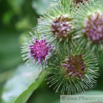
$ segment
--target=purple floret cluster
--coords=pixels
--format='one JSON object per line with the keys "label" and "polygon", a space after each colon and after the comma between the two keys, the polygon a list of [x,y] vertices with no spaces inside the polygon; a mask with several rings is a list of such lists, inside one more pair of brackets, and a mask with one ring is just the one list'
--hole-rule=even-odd
{"label": "purple floret cluster", "polygon": [[98,44],[102,42],[103,42],[103,12],[102,14],[98,13],[96,13],[94,14],[89,16],[85,23],[85,27],[83,29],[83,33],[85,33],[85,34],[88,39],[96,44]]}

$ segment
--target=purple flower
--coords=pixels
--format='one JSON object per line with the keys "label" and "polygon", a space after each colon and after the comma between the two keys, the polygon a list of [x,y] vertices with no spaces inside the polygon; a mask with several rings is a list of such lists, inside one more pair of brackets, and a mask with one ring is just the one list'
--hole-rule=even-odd
{"label": "purple flower", "polygon": [[30,64],[32,68],[33,67],[36,65],[38,66],[41,65],[43,69],[46,65],[47,64],[47,60],[50,58],[53,48],[51,48],[51,45],[46,39],[45,40],[43,36],[40,36],[40,35],[36,30],[28,33],[30,34],[26,36],[25,41],[23,44],[22,48],[22,52],[20,53],[24,53],[22,55],[23,60],[27,62],[25,63],[29,66]]}
{"label": "purple flower", "polygon": [[67,37],[67,34],[69,37],[68,32],[70,32],[71,28],[71,24],[70,23],[71,19],[68,18],[63,16],[60,16],[60,17],[52,21],[51,30],[55,36],[55,38],[59,38],[57,37],[63,38]]}
{"label": "purple flower", "polygon": [[49,43],[46,42],[46,40],[35,40],[33,43],[32,41],[33,45],[30,45],[30,54],[36,61],[37,59],[37,64],[40,63],[42,62],[40,61],[44,61],[50,50],[51,46],[47,44]]}
{"label": "purple flower", "polygon": [[64,66],[64,70],[66,68],[67,69],[65,75],[68,75],[68,73],[70,78],[72,76],[80,78],[82,81],[83,76],[85,73],[85,69],[84,60],[82,59],[82,55],[74,55],[76,56],[70,55],[68,59],[69,60],[65,62],[63,68]]}
{"label": "purple flower", "polygon": [[85,33],[85,34],[88,39],[96,44],[98,44],[102,42],[103,42],[103,14],[97,13],[94,14],[89,16],[87,20],[85,22],[85,27],[83,29],[83,33]]}

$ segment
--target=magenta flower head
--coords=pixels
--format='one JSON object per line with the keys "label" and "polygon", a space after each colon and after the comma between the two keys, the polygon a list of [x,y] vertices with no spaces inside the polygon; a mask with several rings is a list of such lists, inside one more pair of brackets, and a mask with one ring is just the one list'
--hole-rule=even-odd
{"label": "magenta flower head", "polygon": [[[70,78],[72,76],[73,78],[73,76],[81,79],[82,81],[83,77],[84,73],[85,73],[85,69],[86,69],[84,61],[82,56],[84,56],[82,54],[78,55],[73,55],[69,54],[69,56],[68,60],[64,61],[64,62],[62,66],[65,70],[65,67],[67,69],[66,74],[66,76],[67,74]],[[68,75],[68,74],[69,74],[70,75]]]}
{"label": "magenta flower head", "polygon": [[25,40],[25,42],[23,46],[22,45],[22,50],[23,56],[22,54],[23,60],[27,60],[27,63],[30,64],[34,64],[35,66],[35,61],[37,65],[39,62],[42,66],[42,63],[44,63],[50,54],[51,49],[51,45],[47,42],[46,41],[45,39],[38,37],[40,35],[36,32],[30,32],[30,36],[28,36]]}
{"label": "magenta flower head", "polygon": [[81,47],[74,45],[76,46],[72,46],[72,49],[68,51],[64,46],[64,48],[62,47],[63,50],[59,53],[54,55],[48,62],[49,70],[50,77],[47,78],[47,84],[51,85],[48,87],[54,86],[54,90],[55,88],[56,92],[61,91],[61,94],[67,94],[69,95],[78,93],[83,92],[87,91],[86,90],[94,88],[96,85],[96,79],[99,75],[98,70],[99,72],[99,68],[97,66],[98,63],[96,58],[92,52],[93,51],[88,51],[84,49],[80,48]]}
{"label": "magenta flower head", "polygon": [[74,13],[74,17],[75,25],[77,29],[74,37],[72,38],[77,39],[78,39],[80,43],[83,47],[84,44],[87,48],[93,49],[92,50],[99,54],[98,52],[99,52],[103,53],[103,8],[99,2],[95,2],[92,0],[88,1],[88,2],[89,3],[85,2],[84,3],[79,5],[79,8],[77,8],[77,12],[76,16]]}

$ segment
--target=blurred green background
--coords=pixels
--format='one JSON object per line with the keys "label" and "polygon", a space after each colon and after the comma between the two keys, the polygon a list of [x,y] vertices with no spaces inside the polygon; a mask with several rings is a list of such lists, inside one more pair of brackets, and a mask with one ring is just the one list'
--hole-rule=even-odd
{"label": "blurred green background", "polygon": [[[45,10],[49,5],[50,2],[54,0],[0,0],[0,95],[1,95],[3,88],[4,85],[6,81],[10,76],[16,69],[19,65],[23,64],[23,62],[21,56],[21,52],[20,48],[24,38],[26,34],[34,28],[37,24],[37,19]],[[40,85],[40,86],[32,95],[29,99],[27,103],[52,103],[59,99],[60,94],[59,93],[55,93],[52,89],[54,88],[49,88],[45,81]],[[98,85],[93,89],[103,91],[103,81],[102,83],[103,77],[103,58],[101,57],[102,58],[98,58],[99,62],[100,72],[100,76],[98,79]],[[1,100],[0,102],[1,103]]]}

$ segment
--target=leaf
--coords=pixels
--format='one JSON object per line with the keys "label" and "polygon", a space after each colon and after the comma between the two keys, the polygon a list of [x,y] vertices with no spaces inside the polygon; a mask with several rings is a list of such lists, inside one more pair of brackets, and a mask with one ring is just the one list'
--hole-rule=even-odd
{"label": "leaf", "polygon": [[34,90],[36,90],[42,81],[44,80],[45,76],[39,79],[35,82],[34,82],[29,86],[27,90],[22,93],[15,101],[14,103],[25,103],[28,99]]}
{"label": "leaf", "polygon": [[47,8],[49,7],[50,3],[51,2],[55,0],[32,0],[32,5],[33,9],[35,9],[38,14],[41,15],[46,9]]}
{"label": "leaf", "polygon": [[[25,103],[26,101],[35,89],[37,89],[37,88],[40,84],[42,82],[43,78],[38,79],[38,77],[41,72],[41,67],[40,65],[35,67],[36,68],[32,68],[25,66],[27,65],[20,65],[17,69],[13,74],[11,77],[6,83],[4,87],[3,93],[2,95],[2,99],[3,103]],[[22,101],[24,102],[19,101],[21,102],[16,102],[22,99],[20,98],[24,99]]]}

